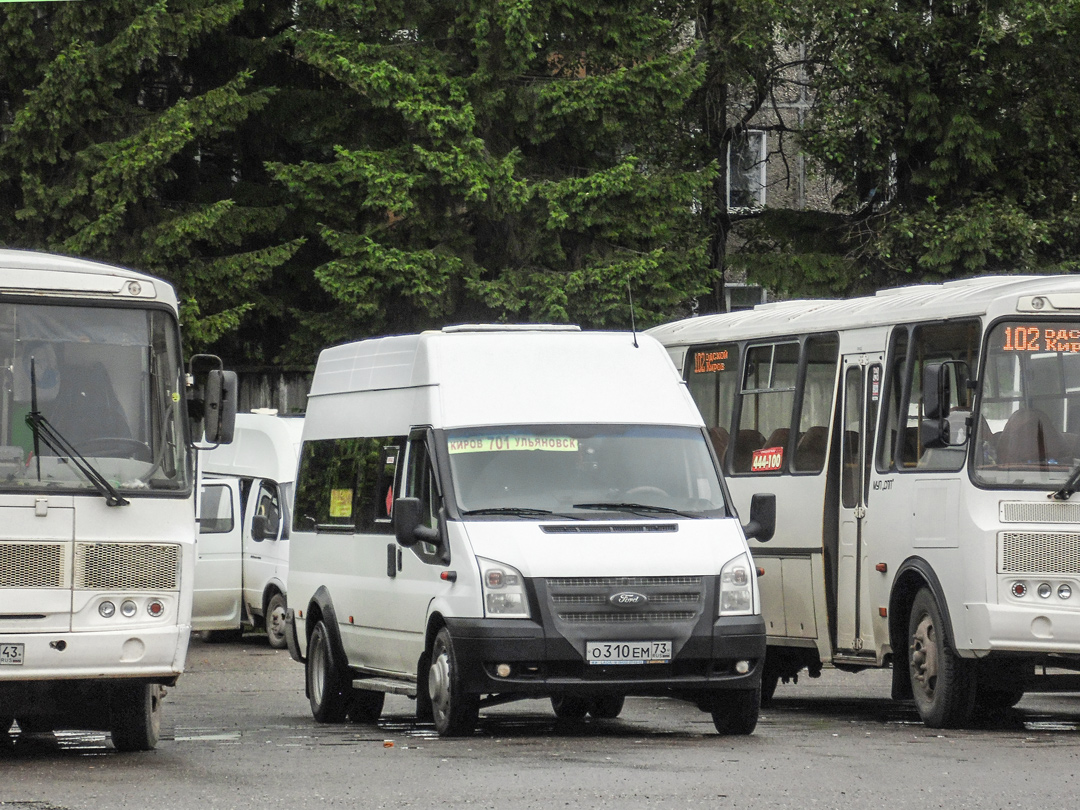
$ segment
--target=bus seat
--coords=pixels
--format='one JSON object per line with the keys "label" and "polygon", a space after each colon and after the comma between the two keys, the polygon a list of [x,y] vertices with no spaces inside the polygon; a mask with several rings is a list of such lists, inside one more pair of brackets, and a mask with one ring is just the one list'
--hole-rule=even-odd
{"label": "bus seat", "polygon": [[799,438],[795,452],[795,469],[802,471],[819,471],[823,469],[825,462],[827,447],[828,429],[824,426],[811,426]]}
{"label": "bus seat", "polygon": [[752,464],[753,452],[764,447],[764,437],[759,431],[752,429],[742,429],[736,435],[736,440],[732,465],[733,470],[739,472],[749,472]]}
{"label": "bus seat", "polygon": [[1011,415],[998,438],[997,447],[997,460],[999,464],[1044,464],[1051,460],[1061,463],[1070,463],[1073,458],[1073,449],[1045,413],[1037,409],[1021,409]]}
{"label": "bus seat", "polygon": [[780,447],[786,450],[790,432],[790,428],[776,428],[764,442],[763,447],[767,448]]}
{"label": "bus seat", "polygon": [[723,463],[730,440],[730,435],[727,429],[723,427],[717,426],[708,429],[708,434],[718,458]]}

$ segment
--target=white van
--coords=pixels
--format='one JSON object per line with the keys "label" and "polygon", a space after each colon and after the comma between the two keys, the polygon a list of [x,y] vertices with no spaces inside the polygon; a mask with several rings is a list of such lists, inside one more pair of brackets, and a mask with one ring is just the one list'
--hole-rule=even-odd
{"label": "white van", "polygon": [[313,714],[319,722],[375,722],[388,692],[415,696],[418,719],[432,719],[440,735],[470,734],[481,708],[519,698],[549,697],[559,718],[616,717],[627,694],[686,698],[711,714],[720,733],[751,733],[757,722],[765,635],[754,568],[743,533],[769,538],[773,496],[760,496],[747,527],[741,527],[727,495],[701,417],[665,351],[654,339],[628,333],[583,333],[573,326],[458,326],[420,334],[367,340],[327,349],[320,356],[308,401],[294,506],[286,636],[293,659],[306,662],[306,686]]}
{"label": "white van", "polygon": [[237,414],[233,444],[219,446],[201,454],[201,485],[193,609],[193,629],[201,631],[205,640],[223,640],[240,634],[244,626],[265,627],[272,647],[282,649],[286,646],[284,632],[289,539],[288,505],[291,500],[304,417],[278,416],[272,411]]}

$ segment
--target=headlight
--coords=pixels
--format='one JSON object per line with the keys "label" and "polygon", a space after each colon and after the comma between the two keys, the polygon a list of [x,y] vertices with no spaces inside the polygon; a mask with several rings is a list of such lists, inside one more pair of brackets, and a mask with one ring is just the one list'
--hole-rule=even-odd
{"label": "headlight", "polygon": [[722,569],[720,576],[720,615],[744,615],[753,613],[753,576],[754,570],[747,555],[742,554],[730,560]]}
{"label": "headlight", "polygon": [[485,615],[492,618],[529,618],[530,615],[523,577],[516,569],[505,564],[482,558],[477,558],[480,568]]}

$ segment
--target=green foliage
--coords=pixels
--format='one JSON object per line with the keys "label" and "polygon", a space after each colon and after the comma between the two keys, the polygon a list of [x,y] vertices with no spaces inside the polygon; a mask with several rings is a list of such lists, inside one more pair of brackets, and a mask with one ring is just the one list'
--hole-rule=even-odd
{"label": "green foliage", "polygon": [[999,272],[1059,270],[1073,266],[1077,248],[1075,177],[1080,169],[1080,94],[1074,78],[1080,70],[1080,51],[1075,46],[1080,10],[1075,2],[1046,3],[1011,0],[989,0],[944,6],[924,0],[885,2],[848,1],[829,4],[815,48],[819,68],[813,79],[819,98],[803,143],[842,185],[840,207],[851,214],[847,248],[855,275],[895,282]]}

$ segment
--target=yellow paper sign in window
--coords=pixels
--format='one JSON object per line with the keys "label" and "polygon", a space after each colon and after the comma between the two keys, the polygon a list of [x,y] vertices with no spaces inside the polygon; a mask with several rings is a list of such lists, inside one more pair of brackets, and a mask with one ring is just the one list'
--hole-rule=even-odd
{"label": "yellow paper sign in window", "polygon": [[350,518],[352,514],[353,489],[335,489],[331,491],[329,514],[331,518]]}
{"label": "yellow paper sign in window", "polygon": [[578,451],[578,439],[569,437],[547,436],[511,435],[478,436],[448,440],[448,450],[450,454],[485,452],[526,451],[570,452]]}

